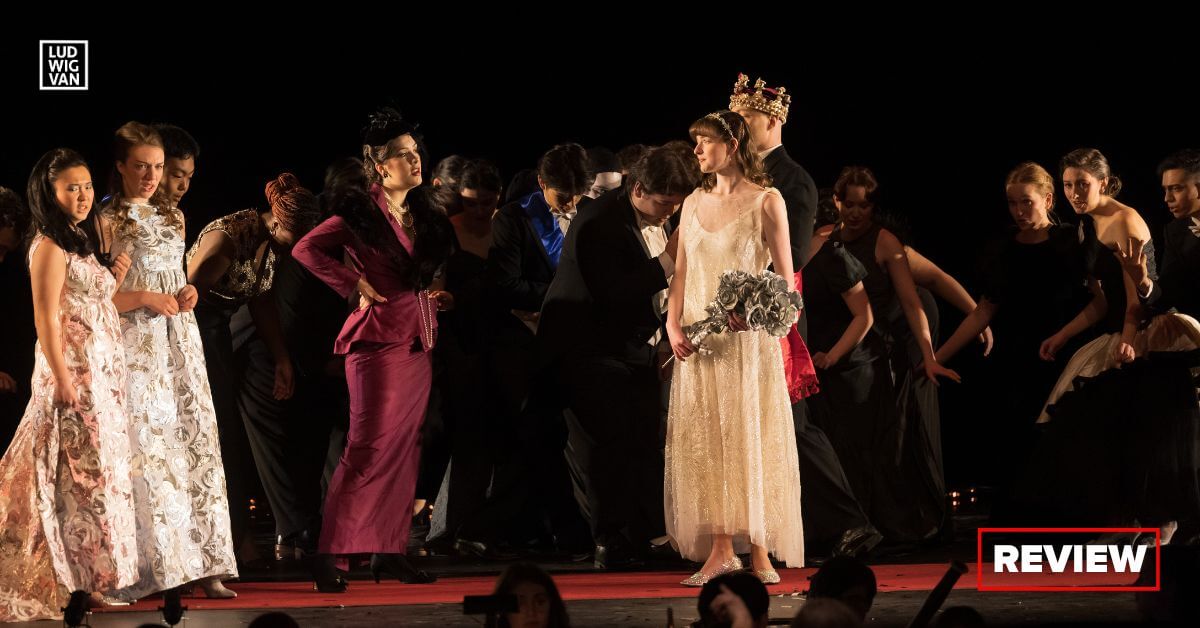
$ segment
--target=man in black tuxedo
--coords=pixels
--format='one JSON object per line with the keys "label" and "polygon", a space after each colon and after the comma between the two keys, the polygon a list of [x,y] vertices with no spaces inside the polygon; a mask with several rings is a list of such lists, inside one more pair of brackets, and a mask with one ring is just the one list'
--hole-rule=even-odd
{"label": "man in black tuxedo", "polygon": [[[1154,312],[1164,312],[1172,308],[1193,317],[1200,317],[1200,150],[1180,150],[1164,160],[1158,170],[1161,177],[1165,200],[1174,218],[1164,229],[1164,250],[1158,280],[1154,281],[1137,269],[1125,263],[1138,286],[1138,292],[1144,303]],[[1131,257],[1126,249],[1126,258]]]}
{"label": "man in black tuxedo", "polygon": [[760,78],[751,88],[746,75],[740,74],[730,98],[730,110],[742,115],[750,128],[751,138],[762,159],[772,186],[779,190],[786,203],[794,268],[798,272],[807,262],[815,223],[817,204],[817,187],[808,172],[790,157],[782,142],[782,130],[787,121],[791,96],[784,87],[770,88]]}
{"label": "man in black tuxedo", "polygon": [[598,567],[621,567],[637,561],[650,547],[650,540],[664,533],[661,385],[656,368],[657,344],[661,341],[668,283],[673,273],[678,236],[666,223],[697,183],[697,166],[677,151],[662,147],[653,149],[635,163],[622,187],[608,192],[579,212],[565,242],[559,265],[542,308],[537,340],[540,362],[559,374],[559,387],[564,397],[569,434],[567,453],[577,498],[590,520]]}
{"label": "man in black tuxedo", "polygon": [[[1130,239],[1129,243],[1118,247],[1116,255],[1135,284],[1139,298],[1146,309],[1146,317],[1173,311],[1200,319],[1200,150],[1184,149],[1174,153],[1162,162],[1158,168],[1164,193],[1164,199],[1174,219],[1163,228],[1163,254],[1157,279],[1149,278],[1146,257],[1142,244]],[[1200,522],[1193,518],[1179,520],[1179,528],[1174,538],[1193,542],[1200,537]]]}
{"label": "man in black tuxedo", "polygon": [[511,414],[517,414],[528,396],[531,370],[529,360],[540,309],[561,257],[563,243],[577,211],[577,205],[592,183],[586,152],[579,144],[562,144],[543,154],[537,170],[538,190],[501,207],[493,218],[493,243],[488,254],[487,291],[493,329],[493,352],[500,361],[493,375],[503,378],[499,387],[506,392],[505,409]]}
{"label": "man in black tuxedo", "polygon": [[[802,482],[802,505],[806,542],[812,556],[826,555],[831,551],[836,554],[857,555],[869,551],[883,539],[870,523],[853,494],[844,472],[827,436],[808,420],[806,404],[803,400],[793,405],[793,410]],[[782,130],[787,121],[791,97],[784,87],[768,87],[761,78],[751,87],[748,76],[740,74],[730,97],[730,109],[744,117],[773,186],[779,190],[786,203],[794,268],[798,273],[808,261],[817,208],[817,187],[808,172],[790,157],[783,145]],[[797,326],[802,339],[807,337],[806,317],[802,314]]]}

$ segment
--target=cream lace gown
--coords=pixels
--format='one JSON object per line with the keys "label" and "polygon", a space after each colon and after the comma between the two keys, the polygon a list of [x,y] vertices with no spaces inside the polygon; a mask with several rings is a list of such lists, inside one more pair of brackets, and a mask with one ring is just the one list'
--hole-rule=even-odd
{"label": "cream lace gown", "polygon": [[[136,598],[208,576],[236,577],[237,571],[230,531],[229,510],[217,426],[198,326],[192,311],[166,318],[145,307],[122,313],[121,324],[128,374],[127,408],[133,454],[134,496],[137,520],[139,583],[118,593],[121,598]],[[104,214],[113,226],[113,250],[128,252],[133,264],[120,290],[176,294],[186,283],[183,262],[185,243],[180,229],[149,205],[129,205],[126,220],[110,209]]]}
{"label": "cream lace gown", "polygon": [[[736,552],[745,553],[751,544],[762,546],[792,568],[804,565],[799,468],[793,423],[779,340],[762,331],[710,335],[704,344],[713,353],[693,356],[675,366],[671,389],[666,444],[665,507],[667,530],[683,557],[703,562],[711,550],[711,534],[732,534]],[[680,243],[687,263],[682,322],[685,326],[706,317],[705,309],[715,294],[722,273],[730,269],[761,273],[771,262],[762,234],[762,211],[767,194],[779,194],[772,189],[753,188],[737,195],[721,196],[697,190],[682,205]]]}

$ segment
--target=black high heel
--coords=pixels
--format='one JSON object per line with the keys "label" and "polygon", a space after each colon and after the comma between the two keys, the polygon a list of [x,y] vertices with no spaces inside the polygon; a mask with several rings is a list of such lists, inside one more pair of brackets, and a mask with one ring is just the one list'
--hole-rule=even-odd
{"label": "black high heel", "polygon": [[346,591],[349,583],[337,572],[332,555],[326,554],[320,554],[313,557],[312,572],[315,590],[322,593],[342,593]]}
{"label": "black high heel", "polygon": [[435,582],[437,578],[433,575],[412,566],[403,554],[383,554],[377,553],[372,555],[370,563],[370,570],[376,582],[379,583],[381,579],[381,573],[386,573],[398,578],[400,582],[408,584],[426,584]]}

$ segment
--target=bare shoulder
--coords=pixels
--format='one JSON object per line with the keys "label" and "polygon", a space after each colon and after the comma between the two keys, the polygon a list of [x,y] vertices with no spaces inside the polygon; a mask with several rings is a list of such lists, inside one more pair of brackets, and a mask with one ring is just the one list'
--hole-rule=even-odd
{"label": "bare shoulder", "polygon": [[52,239],[43,235],[37,235],[30,244],[29,261],[31,269],[31,274],[36,275],[35,268],[45,268],[49,265],[58,265],[66,262],[66,253],[59,244]]}
{"label": "bare shoulder", "polygon": [[1139,212],[1132,207],[1121,204],[1117,222],[1119,230],[1123,231],[1124,238],[1132,237],[1143,242],[1150,240],[1152,235],[1147,224]]}
{"label": "bare shoulder", "polygon": [[781,215],[786,216],[786,204],[782,196],[776,188],[759,188],[765,192],[763,203],[763,211],[769,216],[775,217]]}

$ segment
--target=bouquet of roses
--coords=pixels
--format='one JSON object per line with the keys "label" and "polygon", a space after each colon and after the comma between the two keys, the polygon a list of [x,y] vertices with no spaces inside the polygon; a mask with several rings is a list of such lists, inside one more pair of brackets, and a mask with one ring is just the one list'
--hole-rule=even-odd
{"label": "bouquet of roses", "polygon": [[751,331],[766,330],[772,337],[785,337],[796,322],[803,305],[801,293],[789,289],[788,282],[781,276],[769,270],[756,274],[738,270],[723,272],[714,300],[706,307],[708,317],[684,327],[684,333],[700,354],[712,353],[702,345],[708,335],[729,332],[729,318],[731,314],[739,316]]}

